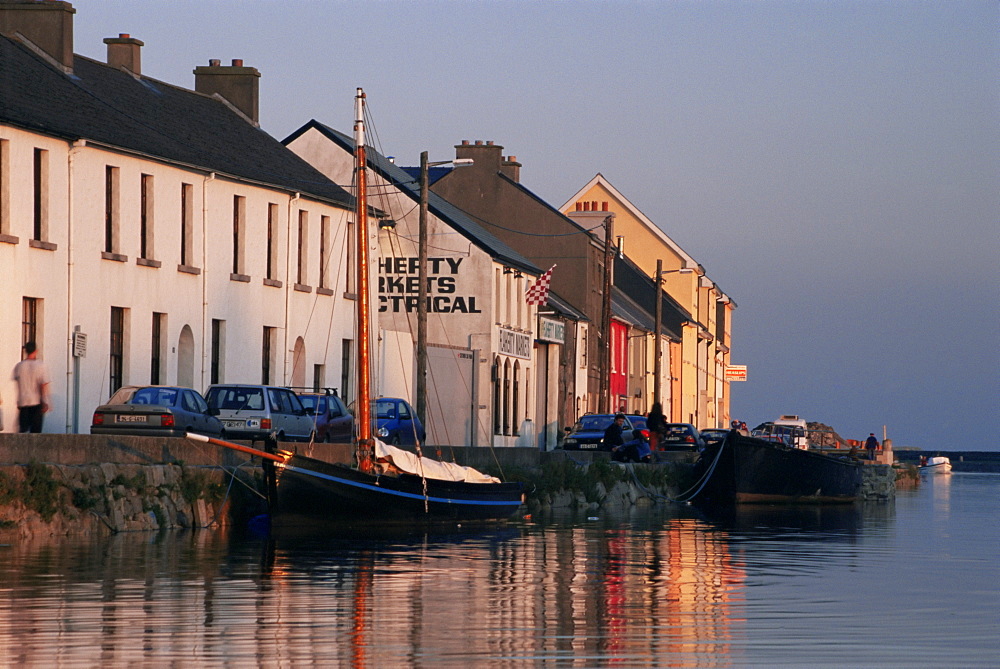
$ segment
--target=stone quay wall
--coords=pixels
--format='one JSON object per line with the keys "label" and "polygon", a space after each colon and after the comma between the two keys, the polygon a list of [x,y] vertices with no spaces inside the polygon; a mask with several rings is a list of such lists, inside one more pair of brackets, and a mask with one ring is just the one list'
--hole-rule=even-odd
{"label": "stone quay wall", "polygon": [[[95,435],[36,435],[0,434],[0,537],[73,534],[104,534],[125,531],[152,531],[176,528],[207,528],[241,523],[266,510],[264,478],[259,458],[214,445],[179,438],[115,437]],[[660,466],[627,468],[610,463],[605,453],[539,451],[529,448],[424,448],[424,455],[440,457],[529,484],[528,512],[555,508],[618,509],[667,502],[683,488],[695,458],[694,453],[658,453]],[[894,474],[888,465],[865,466],[863,499],[890,500],[895,495]],[[351,462],[354,448],[348,444],[304,444],[282,443],[277,447],[332,462]],[[261,443],[248,444],[262,450]]]}

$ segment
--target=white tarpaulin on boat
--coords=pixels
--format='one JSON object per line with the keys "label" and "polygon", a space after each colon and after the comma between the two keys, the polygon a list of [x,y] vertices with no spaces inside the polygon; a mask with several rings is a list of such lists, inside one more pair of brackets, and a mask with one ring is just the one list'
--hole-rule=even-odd
{"label": "white tarpaulin on boat", "polygon": [[482,473],[473,468],[419,456],[414,453],[389,445],[375,439],[375,453],[376,459],[389,461],[396,467],[404,472],[437,480],[477,483],[500,483],[499,479]]}

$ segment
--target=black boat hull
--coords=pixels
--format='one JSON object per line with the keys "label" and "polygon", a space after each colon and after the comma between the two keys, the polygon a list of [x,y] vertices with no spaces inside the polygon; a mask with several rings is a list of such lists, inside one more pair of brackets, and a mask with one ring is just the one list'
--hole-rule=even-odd
{"label": "black boat hull", "polygon": [[846,456],[834,456],[814,451],[798,449],[770,441],[744,436],[732,431],[725,440],[706,448],[696,464],[695,471],[699,478],[711,473],[706,483],[694,498],[695,502],[722,503],[851,503],[859,498],[862,481],[862,464]]}
{"label": "black boat hull", "polygon": [[273,515],[289,519],[369,522],[375,520],[386,522],[467,521],[496,521],[508,519],[519,509],[523,500],[524,486],[520,483],[471,483],[435,480],[407,474],[397,476],[368,474],[343,464],[328,463],[296,454],[276,467],[276,497]]}

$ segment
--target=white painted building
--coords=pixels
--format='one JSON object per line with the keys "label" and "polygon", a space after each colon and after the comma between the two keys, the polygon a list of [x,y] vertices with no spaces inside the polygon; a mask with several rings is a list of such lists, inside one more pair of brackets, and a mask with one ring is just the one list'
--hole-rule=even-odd
{"label": "white painted building", "polygon": [[16,429],[15,388],[9,376],[25,341],[35,339],[52,376],[52,410],[45,418],[45,432],[88,432],[91,413],[118,385],[160,383],[205,388],[214,381],[344,388],[354,333],[353,308],[345,235],[351,215],[351,196],[260,129],[257,123],[258,72],[238,61],[223,67],[216,61],[195,70],[197,93],[140,75],[141,42],[125,34],[108,40],[108,64],[72,54],[72,6],[60,3],[0,3],[0,80],[3,84],[0,112],[0,270],[5,278],[0,296],[0,385],[7,432]]}
{"label": "white painted building", "polygon": [[[432,192],[428,193],[428,307],[427,441],[432,445],[535,446],[540,421],[537,413],[536,374],[558,373],[556,368],[539,371],[536,363],[537,307],[527,305],[523,294],[540,272],[532,263],[484,230],[479,224]],[[403,397],[415,401],[415,346],[418,292],[419,178],[369,149],[368,203],[394,222],[380,226],[377,284],[380,336],[376,395]],[[284,140],[286,145],[336,183],[348,186],[353,180],[353,139],[313,120]]]}

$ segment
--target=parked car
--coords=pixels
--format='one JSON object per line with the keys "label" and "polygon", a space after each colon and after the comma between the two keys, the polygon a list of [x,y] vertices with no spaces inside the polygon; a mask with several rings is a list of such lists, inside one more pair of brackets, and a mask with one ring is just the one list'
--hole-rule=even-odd
{"label": "parked car", "polygon": [[107,402],[95,409],[90,430],[91,434],[183,437],[188,431],[215,437],[221,436],[225,428],[200,393],[193,389],[175,386],[128,386],[119,388]]}
{"label": "parked car", "polygon": [[666,431],[664,435],[660,440],[659,445],[659,450],[703,450],[705,447],[705,442],[697,428],[690,424],[676,423],[668,423],[666,427]]}
{"label": "parked car", "polygon": [[711,445],[723,441],[729,433],[729,430],[722,429],[709,428],[700,431],[701,436],[706,445]]}
{"label": "parked car", "polygon": [[253,441],[262,440],[273,432],[279,441],[307,441],[311,439],[314,431],[312,419],[296,394],[287,388],[264,385],[236,384],[216,384],[210,386],[206,394],[206,399],[210,408],[217,411],[228,437]]}
{"label": "parked car", "polygon": [[[611,450],[604,447],[602,443],[605,431],[614,420],[615,414],[585,414],[578,421],[571,432],[567,435],[563,442],[563,450]],[[626,415],[623,427],[623,440],[627,442],[633,439],[633,431],[641,429],[632,422],[643,417]]]}
{"label": "parked car", "polygon": [[354,424],[353,417],[339,396],[328,393],[300,393],[297,394],[309,416],[313,418],[316,434],[316,440],[326,442],[348,443],[353,440]]}
{"label": "parked car", "polygon": [[[425,429],[412,406],[405,400],[398,398],[387,398],[383,397],[372,401],[373,418],[375,422],[375,435],[384,442],[393,445],[414,445],[418,439],[422,443],[426,437]],[[352,401],[349,410],[352,416],[356,416],[355,405]]]}

